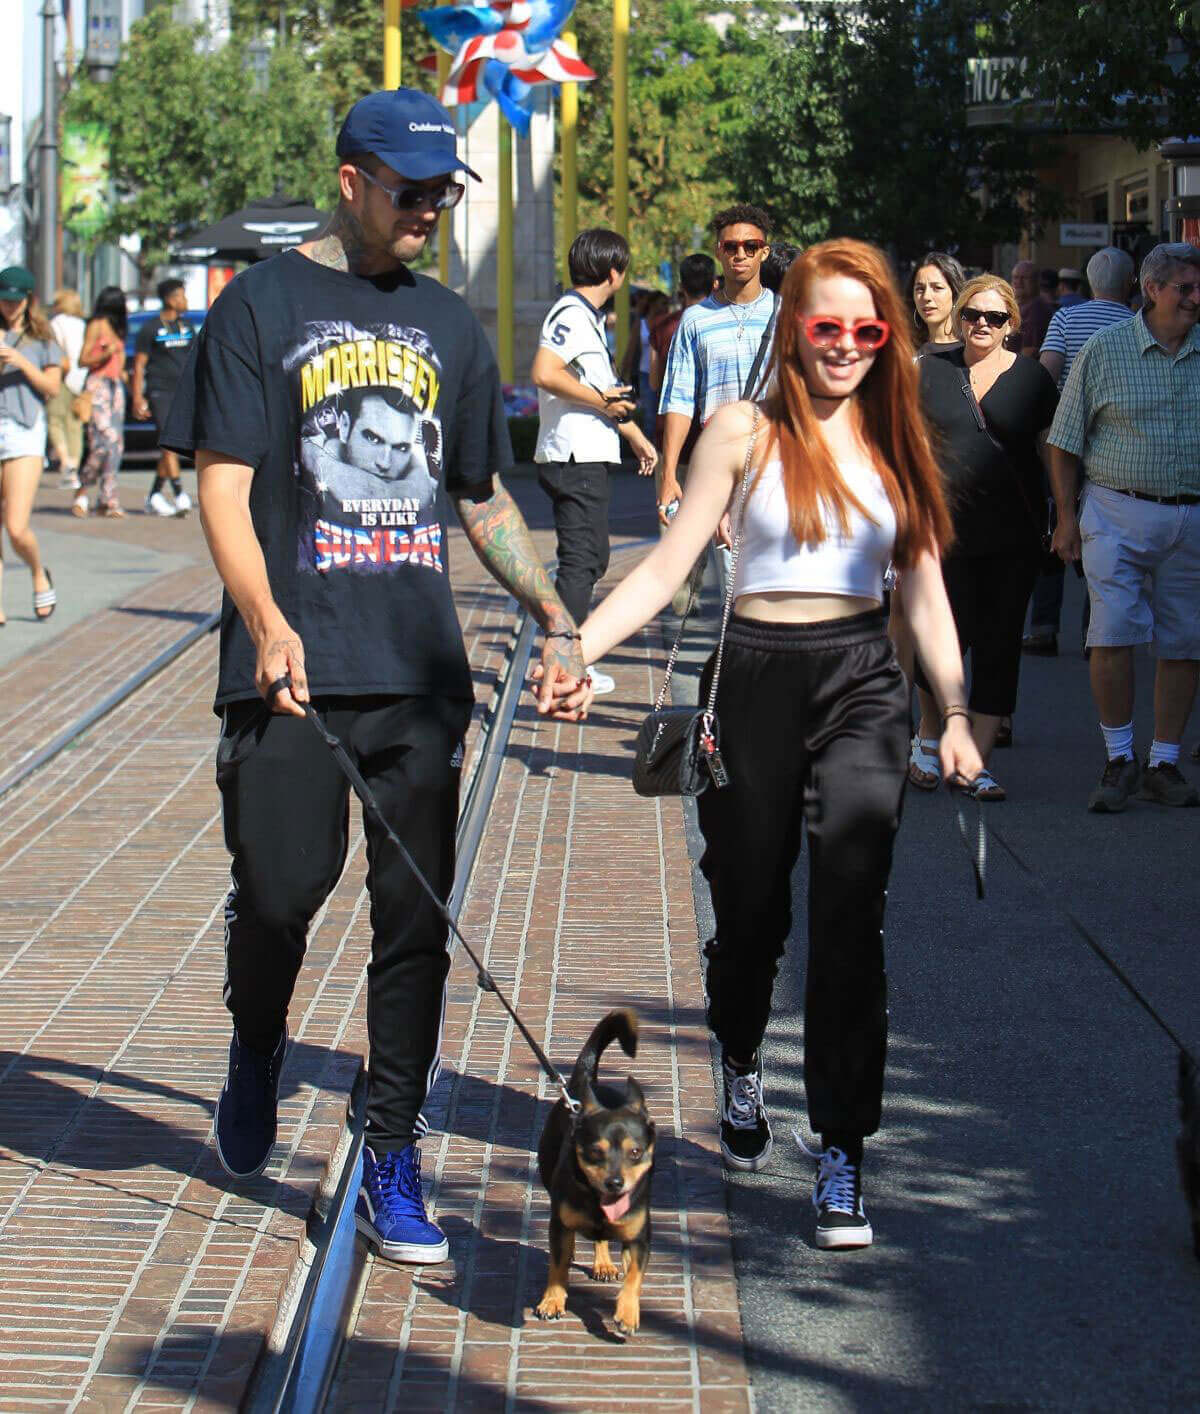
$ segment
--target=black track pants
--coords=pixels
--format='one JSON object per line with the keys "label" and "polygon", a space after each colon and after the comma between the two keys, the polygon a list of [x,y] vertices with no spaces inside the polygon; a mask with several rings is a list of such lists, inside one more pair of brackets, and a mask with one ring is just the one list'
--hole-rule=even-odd
{"label": "black track pants", "polygon": [[[227,909],[225,998],[242,1040],[261,1051],[271,1050],[283,1028],[312,919],[338,881],[348,850],[350,788],[331,752],[306,720],[267,713],[259,701],[228,706],[217,759],[226,842],[233,858]],[[370,1080],[367,1120],[368,1142],[380,1152],[401,1148],[426,1128],[419,1112],[436,1075],[448,961],[446,928],[396,849],[366,816],[372,935],[367,1004]],[[466,701],[429,696],[316,699],[316,708],[357,764],[389,821],[443,900],[452,889],[461,750],[472,704]]]}
{"label": "black track pants", "polygon": [[609,528],[610,472],[615,469],[613,464],[600,462],[543,463],[539,468],[539,483],[552,502],[557,542],[556,590],[576,624],[581,624],[588,614],[595,585],[607,571],[610,553]]}
{"label": "black track pants", "polygon": [[[731,782],[725,789],[709,788],[697,801],[706,848],[701,865],[711,888],[717,935],[708,948],[708,1021],[721,1044],[740,1060],[750,1059],[766,1032],[776,971],[792,927],[791,876],[807,822],[810,848],[809,943],[805,1008],[805,1078],[811,1129],[844,1137],[872,1134],[880,1124],[887,1037],[886,983],[882,931],[886,892],[903,794],[908,743],[908,691],[886,635],[882,612],[805,626],[765,624],[733,616],[730,623],[718,699],[721,745]],[[703,701],[713,666],[710,660],[700,691]]]}

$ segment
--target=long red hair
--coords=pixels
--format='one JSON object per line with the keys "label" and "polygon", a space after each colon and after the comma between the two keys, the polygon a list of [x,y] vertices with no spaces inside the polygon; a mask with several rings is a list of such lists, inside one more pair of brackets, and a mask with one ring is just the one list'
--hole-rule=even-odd
{"label": "long red hair", "polygon": [[896,515],[895,564],[910,567],[923,548],[943,549],[952,538],[951,522],[919,397],[915,351],[906,308],[882,251],[867,243],[842,237],[812,246],[793,262],[783,282],[770,369],[774,377],[763,407],[770,425],[760,467],[777,447],[792,531],[799,544],[819,543],[826,537],[824,510],[831,512],[848,533],[850,507],[866,512],[846,486],[819,431],[799,357],[801,318],[812,283],[818,277],[845,276],[863,283],[872,293],[876,314],[890,325],[891,335],[852,396],[862,435]]}

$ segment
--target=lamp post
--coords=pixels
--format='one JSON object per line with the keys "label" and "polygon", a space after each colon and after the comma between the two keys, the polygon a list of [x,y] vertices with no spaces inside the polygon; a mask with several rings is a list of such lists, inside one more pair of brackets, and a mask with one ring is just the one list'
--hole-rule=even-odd
{"label": "lamp post", "polygon": [[1170,138],[1159,145],[1159,153],[1169,164],[1170,195],[1165,203],[1171,241],[1186,241],[1200,247],[1200,136],[1192,135],[1184,138]]}
{"label": "lamp post", "polygon": [[58,164],[59,152],[57,98],[57,78],[54,59],[55,37],[55,22],[59,14],[57,0],[44,0],[42,11],[43,25],[43,93],[41,138],[39,143],[40,193],[38,260],[39,290],[44,301],[51,301],[57,282],[57,261],[59,202]]}
{"label": "lamp post", "polygon": [[[573,83],[561,85],[561,223],[561,278],[564,289],[571,285],[568,261],[568,254],[578,231],[578,180],[577,149],[579,100],[578,85]],[[578,42],[574,31],[566,31],[563,40],[574,50]]]}
{"label": "lamp post", "polygon": [[[628,239],[629,231],[629,168],[628,54],[630,22],[630,0],[614,0],[613,43],[613,157],[614,179],[614,222],[617,232]],[[630,289],[628,279],[616,293],[617,341],[617,363],[623,358],[629,338]]]}
{"label": "lamp post", "polygon": [[402,42],[401,19],[402,0],[384,0],[385,37],[384,44],[384,88],[391,89],[399,87],[401,82],[402,54]]}

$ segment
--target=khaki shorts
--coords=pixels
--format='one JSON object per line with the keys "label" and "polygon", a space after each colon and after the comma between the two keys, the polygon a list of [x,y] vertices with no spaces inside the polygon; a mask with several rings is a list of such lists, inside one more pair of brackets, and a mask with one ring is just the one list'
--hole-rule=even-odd
{"label": "khaki shorts", "polygon": [[1092,608],[1087,647],[1120,647],[1153,644],[1155,656],[1168,659],[1200,660],[1200,506],[1169,506],[1141,500],[1085,481],[1079,522],[1082,541],[1082,559]]}
{"label": "khaki shorts", "polygon": [[83,439],[83,425],[70,409],[76,395],[63,384],[54,396],[48,400],[46,406],[51,446],[56,450],[66,448],[68,462],[77,467],[81,459]]}

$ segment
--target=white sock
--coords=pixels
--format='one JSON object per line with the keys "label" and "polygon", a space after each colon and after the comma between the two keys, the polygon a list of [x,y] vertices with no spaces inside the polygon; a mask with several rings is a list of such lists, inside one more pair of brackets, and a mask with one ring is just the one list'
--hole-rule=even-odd
{"label": "white sock", "polygon": [[1109,727],[1101,723],[1100,728],[1104,737],[1108,760],[1133,757],[1133,720],[1120,727]]}
{"label": "white sock", "polygon": [[1180,745],[1176,743],[1167,743],[1155,738],[1152,743],[1148,763],[1150,767],[1166,764],[1177,765],[1180,753]]}

